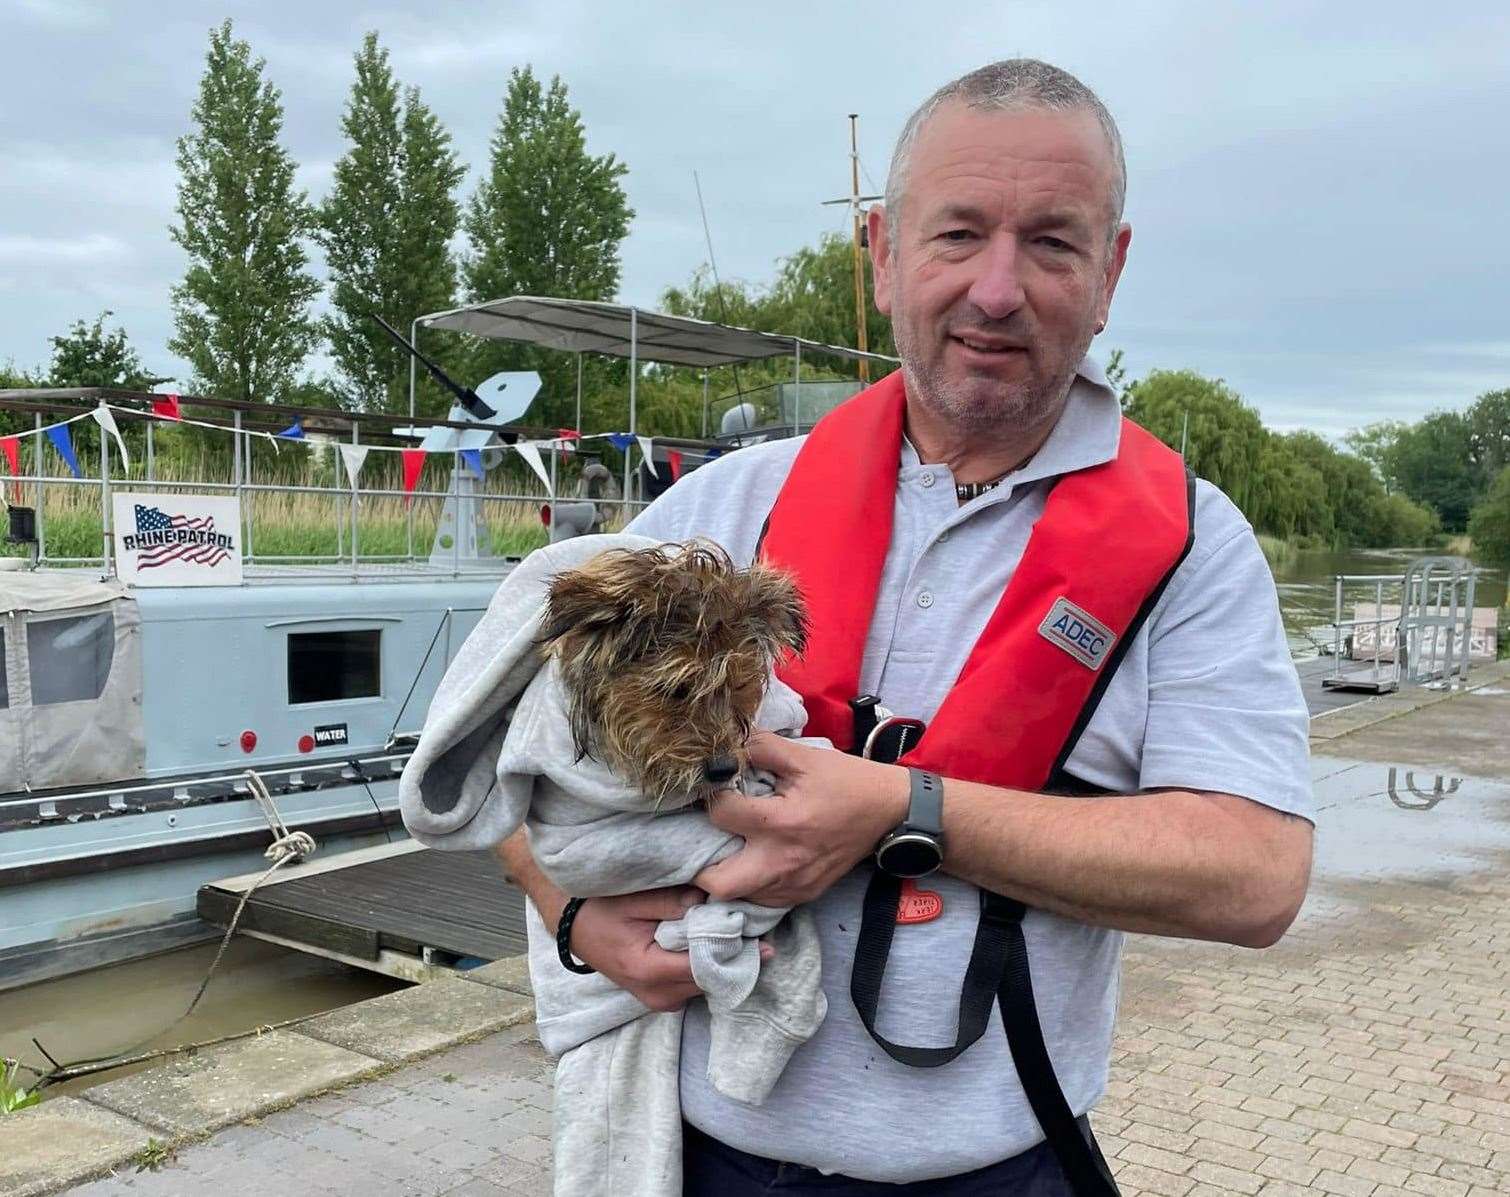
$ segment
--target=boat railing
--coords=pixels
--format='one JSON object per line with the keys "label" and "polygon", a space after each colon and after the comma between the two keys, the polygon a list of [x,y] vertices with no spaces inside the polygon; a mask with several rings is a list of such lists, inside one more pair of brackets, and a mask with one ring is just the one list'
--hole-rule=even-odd
{"label": "boat railing", "polygon": [[[238,451],[230,464],[236,481],[157,477],[153,453],[145,455],[140,475],[113,468],[110,442],[101,437],[98,474],[77,477],[33,471],[4,476],[3,485],[13,508],[28,500],[34,515],[33,561],[35,565],[77,568],[97,567],[107,574],[114,573],[111,499],[113,492],[202,494],[234,497],[239,500],[241,560],[253,580],[293,579],[292,567],[317,566],[324,577],[341,570],[357,576],[375,569],[390,578],[410,574],[429,577],[448,572],[458,576],[500,570],[548,537],[541,509],[560,499],[580,497],[562,464],[567,450],[543,449],[551,479],[550,487],[529,477],[511,479],[495,492],[470,477],[460,453],[452,454],[450,485],[444,489],[417,487],[408,491],[392,485],[347,486],[339,463],[331,470],[332,485],[321,485],[304,481],[256,481],[251,474],[252,450]],[[334,551],[310,553],[256,552],[259,523],[258,500],[277,496],[329,502],[329,518],[317,521],[334,539]],[[100,552],[87,554],[49,551],[49,499],[71,492],[99,493]],[[483,551],[473,554],[465,550],[466,537],[451,535],[449,552],[431,542],[435,513],[421,511],[427,503],[474,512]],[[391,533],[379,552],[362,548],[364,519],[373,503],[384,503],[389,523],[402,503],[403,538],[401,551],[393,551]],[[597,498],[607,527],[621,526],[649,501],[637,494],[625,499],[616,494]],[[521,536],[517,552],[491,553],[491,525],[508,522],[540,533]],[[41,465],[41,437],[37,437],[36,466]],[[326,441],[326,449],[334,453],[337,443]]]}

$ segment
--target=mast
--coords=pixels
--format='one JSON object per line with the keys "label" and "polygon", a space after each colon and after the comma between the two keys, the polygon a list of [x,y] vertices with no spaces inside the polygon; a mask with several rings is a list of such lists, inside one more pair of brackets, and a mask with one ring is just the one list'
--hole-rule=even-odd
{"label": "mast", "polygon": [[[824,202],[827,204],[847,204],[851,209],[856,329],[856,348],[863,353],[868,352],[867,310],[865,293],[863,257],[865,242],[862,203],[882,199],[879,195],[862,196],[859,191],[860,163],[857,146],[857,113],[849,114],[851,142],[851,192],[848,197]],[[869,385],[869,361],[863,358],[858,361],[858,372],[862,383]]]}

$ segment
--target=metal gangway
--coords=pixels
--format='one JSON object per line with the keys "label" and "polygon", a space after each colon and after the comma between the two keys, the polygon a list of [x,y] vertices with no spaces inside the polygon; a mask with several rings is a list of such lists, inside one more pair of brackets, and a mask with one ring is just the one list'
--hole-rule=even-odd
{"label": "metal gangway", "polygon": [[1465,684],[1469,672],[1475,585],[1478,569],[1463,557],[1429,556],[1413,560],[1401,574],[1336,575],[1334,579],[1334,609],[1331,671],[1322,680],[1323,688],[1384,694],[1397,690],[1402,684],[1452,688]]}

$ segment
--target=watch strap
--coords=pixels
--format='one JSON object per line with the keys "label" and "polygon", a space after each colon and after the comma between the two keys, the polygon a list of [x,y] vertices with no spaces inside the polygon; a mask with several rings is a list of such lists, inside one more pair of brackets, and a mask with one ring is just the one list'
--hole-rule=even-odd
{"label": "watch strap", "polygon": [[910,791],[908,812],[903,826],[905,830],[924,832],[940,839],[943,833],[942,811],[943,789],[941,780],[936,774],[909,766]]}

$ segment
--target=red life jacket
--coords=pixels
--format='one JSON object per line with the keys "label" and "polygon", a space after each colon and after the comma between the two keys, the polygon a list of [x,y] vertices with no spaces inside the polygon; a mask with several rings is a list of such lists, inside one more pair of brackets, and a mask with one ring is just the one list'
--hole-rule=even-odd
{"label": "red life jacket", "polygon": [[[1038,791],[1061,767],[1123,654],[1192,543],[1193,492],[1182,457],[1125,418],[1115,459],[1065,475],[1055,484],[1015,572],[949,693],[916,746],[900,760],[938,775]],[[807,651],[778,670],[782,680],[801,695],[809,716],[804,734],[826,737],[843,750],[853,746],[851,699],[858,695],[861,659],[891,538],[905,402],[902,373],[897,371],[821,418],[800,451],[772,509],[760,548],[760,559],[794,574],[808,608],[811,626]]]}

